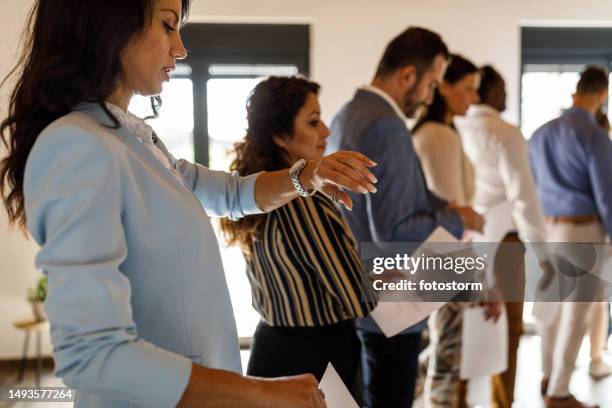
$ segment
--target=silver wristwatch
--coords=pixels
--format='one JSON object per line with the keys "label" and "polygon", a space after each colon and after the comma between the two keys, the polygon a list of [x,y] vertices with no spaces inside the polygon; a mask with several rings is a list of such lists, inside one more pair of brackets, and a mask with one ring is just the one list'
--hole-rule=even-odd
{"label": "silver wristwatch", "polygon": [[302,185],[299,180],[299,177],[307,162],[305,159],[300,159],[294,163],[289,170],[290,178],[294,187],[301,197],[309,197],[313,195],[316,191],[316,189],[309,193]]}

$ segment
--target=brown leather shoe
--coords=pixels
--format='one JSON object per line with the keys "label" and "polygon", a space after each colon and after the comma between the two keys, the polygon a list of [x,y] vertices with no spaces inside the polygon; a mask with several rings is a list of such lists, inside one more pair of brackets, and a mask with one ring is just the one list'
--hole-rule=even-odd
{"label": "brown leather shoe", "polygon": [[549,383],[549,378],[543,378],[541,381],[541,386],[540,390],[542,398],[543,396],[544,398],[547,394]]}
{"label": "brown leather shoe", "polygon": [[545,404],[546,408],[599,408],[599,405],[587,405],[579,401],[571,395],[569,397],[563,398],[559,398],[545,397]]}

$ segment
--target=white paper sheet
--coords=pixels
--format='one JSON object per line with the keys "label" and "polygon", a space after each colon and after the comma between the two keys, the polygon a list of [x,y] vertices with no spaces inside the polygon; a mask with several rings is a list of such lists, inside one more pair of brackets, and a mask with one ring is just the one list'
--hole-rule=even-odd
{"label": "white paper sheet", "polygon": [[492,393],[492,381],[490,376],[486,376],[482,377],[474,378],[468,381],[467,390],[467,403],[469,407],[488,408],[492,407],[493,396]]}
{"label": "white paper sheet", "polygon": [[331,363],[329,363],[319,385],[325,396],[325,400],[327,408],[359,408],[349,391]]}
{"label": "white paper sheet", "polygon": [[506,371],[508,364],[508,327],[505,309],[502,306],[502,312],[496,323],[491,320],[485,320],[484,310],[480,307],[465,308],[463,318],[460,376],[463,379],[473,379],[493,375]]}
{"label": "white paper sheet", "polygon": [[393,337],[409,327],[419,322],[444,305],[446,302],[380,302],[377,306],[371,313],[371,315],[378,325],[383,333],[388,337]]}
{"label": "white paper sheet", "polygon": [[[406,302],[387,302],[381,301],[371,313],[372,318],[376,321],[382,332],[388,337],[394,336],[411,326],[419,322],[444,305],[446,302],[420,302],[416,301]],[[437,227],[427,239],[414,253],[417,254],[421,252],[424,244],[458,242],[458,240],[443,227]],[[384,298],[379,299],[384,301]]]}
{"label": "white paper sheet", "polygon": [[513,203],[509,201],[505,201],[490,208],[483,214],[482,214],[485,219],[484,229],[482,234],[475,234],[473,240],[475,242],[501,242],[507,233],[515,229],[512,216]]}
{"label": "white paper sheet", "polygon": [[[491,244],[482,246],[474,245],[474,252],[479,256],[485,256],[492,260],[495,259],[496,254],[502,241],[509,231],[515,230],[514,222],[512,217],[513,203],[509,201],[505,201],[488,209],[483,215],[485,222],[482,234],[476,232],[471,234],[471,240],[476,243],[481,242]],[[494,286],[495,282],[494,262],[490,262],[486,272],[486,278],[488,286]]]}
{"label": "white paper sheet", "polygon": [[430,236],[426,239],[425,243],[429,244],[434,243],[446,243],[459,242],[450,232],[443,227],[439,226],[429,235]]}

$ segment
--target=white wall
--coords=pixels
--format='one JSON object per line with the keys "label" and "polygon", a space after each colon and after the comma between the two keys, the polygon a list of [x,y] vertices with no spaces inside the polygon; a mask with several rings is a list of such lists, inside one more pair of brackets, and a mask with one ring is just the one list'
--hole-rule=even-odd
{"label": "white wall", "polygon": [[[369,81],[385,45],[395,35],[409,25],[420,25],[440,32],[453,52],[460,52],[478,64],[493,62],[507,79],[509,97],[507,117],[511,120],[518,118],[518,105],[520,50],[519,28],[521,23],[538,20],[547,24],[576,25],[612,25],[596,20],[608,17],[612,20],[612,3],[608,0],[593,0],[578,2],[571,0],[511,0],[428,0],[420,2],[412,0],[312,0],[308,2],[285,0],[195,0],[192,9],[192,21],[251,22],[284,22],[307,21],[312,23],[311,71],[313,79],[323,85],[322,104],[324,115],[328,119],[352,94],[356,87]],[[5,216],[1,214],[0,222],[0,358],[19,356],[22,338],[11,327],[10,322],[29,314],[28,306],[24,301],[26,290],[36,279],[32,261],[37,248],[18,234],[7,232]],[[18,0],[2,0],[0,58],[0,75],[4,75],[14,60],[16,47],[25,9],[30,1]],[[0,98],[0,113],[6,108],[6,96]]]}
{"label": "white wall", "polygon": [[[12,358],[20,356],[24,335],[13,328],[12,321],[28,318],[32,315],[31,309],[26,300],[28,288],[33,287],[40,275],[34,268],[33,260],[37,250],[36,244],[26,238],[19,232],[9,230],[5,212],[0,209],[0,358]],[[17,48],[22,28],[30,1],[16,0],[3,0],[0,22],[2,40],[0,44],[0,75],[3,79],[17,59]],[[5,86],[0,91],[0,116],[4,118],[10,86]],[[50,353],[51,348],[48,336],[44,336],[43,349],[44,353]],[[30,346],[30,353],[34,353],[35,346],[32,338]]]}
{"label": "white wall", "polygon": [[[279,0],[252,1],[238,0],[194,1],[192,9],[192,22],[200,19],[216,21],[286,21],[307,20],[313,23],[312,34],[311,76],[323,86],[321,99],[324,116],[329,119],[346,100],[351,97],[356,87],[370,80],[384,48],[389,40],[409,25],[417,25],[433,29],[441,34],[453,52],[459,52],[478,64],[493,63],[506,78],[508,86],[508,104],[507,119],[518,121],[519,76],[520,72],[520,24],[529,21],[551,23],[562,22],[566,25],[593,25],[612,26],[612,2],[605,0],[590,0],[579,2],[568,0],[422,0],[313,0],[306,2]],[[608,23],[596,20],[608,17]]]}

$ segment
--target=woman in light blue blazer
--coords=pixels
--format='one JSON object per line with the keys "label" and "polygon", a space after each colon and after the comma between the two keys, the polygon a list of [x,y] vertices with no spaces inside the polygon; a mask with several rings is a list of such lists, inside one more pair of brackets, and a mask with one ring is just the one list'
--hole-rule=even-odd
{"label": "woman in light blue blazer", "polygon": [[340,187],[359,192],[373,191],[370,160],[357,153],[341,152],[316,161],[301,162],[290,171],[265,172],[246,177],[212,171],[200,165],[174,160],[145,122],[126,111],[133,94],[158,95],[178,59],[187,56],[178,32],[189,8],[189,0],[37,0],[27,27],[24,53],[16,70],[16,84],[10,99],[8,117],[0,124],[0,132],[9,152],[0,165],[1,192],[11,223],[27,229],[41,247],[35,263],[49,278],[49,291],[45,307],[49,317],[57,375],[77,390],[76,406],[115,407],[141,406],[258,407],[325,407],[324,401],[312,376],[299,376],[269,381],[241,376],[237,335],[218,247],[208,216],[237,218],[278,208],[313,187],[334,196],[348,208],[353,204]]}

